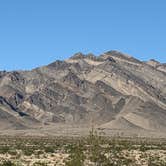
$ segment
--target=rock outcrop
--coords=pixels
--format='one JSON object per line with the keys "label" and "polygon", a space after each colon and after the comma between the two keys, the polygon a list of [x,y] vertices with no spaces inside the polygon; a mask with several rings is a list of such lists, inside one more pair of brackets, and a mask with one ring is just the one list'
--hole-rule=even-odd
{"label": "rock outcrop", "polygon": [[0,130],[13,129],[28,129],[41,127],[46,128],[49,126],[58,124],[89,127],[94,125],[101,129],[105,129],[125,131],[141,131],[166,132],[166,69],[165,64],[162,64],[154,60],[150,60],[149,62],[143,62],[125,54],[115,51],[109,51],[99,56],[95,56],[92,54],[85,55],[81,53],[77,53],[72,57],[64,61],[56,61],[46,66],[41,67],[28,71],[16,71],[12,72],[0,71]]}

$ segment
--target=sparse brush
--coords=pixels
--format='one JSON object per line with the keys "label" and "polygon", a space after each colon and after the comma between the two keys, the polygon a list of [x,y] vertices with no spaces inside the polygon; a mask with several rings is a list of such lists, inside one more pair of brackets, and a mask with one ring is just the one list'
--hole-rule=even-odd
{"label": "sparse brush", "polygon": [[43,162],[37,161],[39,162],[36,162],[32,165],[35,166],[45,166],[49,165],[45,162]]}
{"label": "sparse brush", "polygon": [[[87,137],[75,138],[62,137],[54,138],[35,138],[31,137],[29,138],[21,137],[12,139],[11,137],[6,139],[0,139],[0,151],[1,153],[0,166],[5,165],[17,166],[26,165],[34,165],[36,166],[41,165],[45,166],[54,165],[59,166],[59,161],[68,166],[86,166],[90,164],[97,166],[139,166],[143,165],[156,166],[166,166],[166,152],[164,148],[166,144],[164,140],[160,141],[156,140],[155,141],[146,139],[136,139],[116,138],[108,138],[100,135],[96,130],[92,129]],[[37,161],[42,161],[33,163],[37,158]],[[46,158],[46,163],[42,160]],[[57,161],[53,160],[58,157]]]}
{"label": "sparse brush", "polygon": [[68,159],[65,161],[66,166],[82,166],[84,165],[85,155],[83,149],[83,145],[80,143],[76,143],[78,144],[75,144],[71,146],[70,145],[70,149],[68,149],[69,155]]}
{"label": "sparse brush", "polygon": [[4,162],[3,160],[1,164],[0,162],[0,166],[17,166],[15,163],[9,160],[5,160]]}

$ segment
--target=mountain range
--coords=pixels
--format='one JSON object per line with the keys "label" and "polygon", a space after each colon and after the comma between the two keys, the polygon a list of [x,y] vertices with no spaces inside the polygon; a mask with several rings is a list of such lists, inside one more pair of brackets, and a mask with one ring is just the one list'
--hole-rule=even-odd
{"label": "mountain range", "polygon": [[166,129],[166,63],[161,63],[152,59],[146,62],[141,61],[129,55],[116,51],[109,51],[98,56],[91,54],[78,53],[66,60],[62,61],[58,60],[48,65],[36,68],[30,71],[13,71],[9,72],[5,71],[0,71],[0,128],[1,134],[12,133],[21,131],[25,133],[32,130],[34,134],[48,131],[47,134],[52,134],[58,132],[63,132],[66,128],[70,126],[70,135],[76,129],[88,129],[94,126],[101,131],[108,133],[118,133],[131,135],[133,134],[147,136],[153,133],[154,136],[161,136],[165,137]]}

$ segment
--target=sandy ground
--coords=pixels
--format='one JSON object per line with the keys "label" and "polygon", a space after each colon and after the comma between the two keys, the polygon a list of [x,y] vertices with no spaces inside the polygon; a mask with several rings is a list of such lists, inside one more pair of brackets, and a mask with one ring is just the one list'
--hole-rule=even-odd
{"label": "sandy ground", "polygon": [[[34,129],[18,130],[0,130],[0,135],[9,135],[13,136],[17,135],[28,136],[68,136],[77,137],[84,136],[88,135],[92,128],[92,127],[83,126],[64,125],[49,125],[47,126]],[[138,137],[157,138],[166,138],[166,133],[153,131],[143,130],[120,130],[106,129],[100,128],[97,126],[95,127],[93,127],[100,135],[106,136],[110,136],[128,137]]]}
{"label": "sandy ground", "polygon": [[[49,166],[65,166],[65,161],[68,158],[69,154],[61,153],[44,153],[46,154],[36,155],[26,156],[22,154],[20,157],[7,154],[0,154],[0,162],[4,161],[5,160],[9,160],[19,165],[20,164],[23,166],[32,166],[36,164],[37,165],[41,164]],[[121,154],[122,155],[129,159],[133,160],[136,165],[139,166],[149,166],[149,158],[151,158],[154,163],[155,161],[155,160],[166,163],[166,150],[149,150],[145,152],[142,152],[138,150],[133,150],[129,151],[127,150],[123,150]],[[88,161],[90,160],[85,160],[85,166],[95,166],[95,163]],[[111,157],[110,153],[109,155],[108,153],[108,157]]]}

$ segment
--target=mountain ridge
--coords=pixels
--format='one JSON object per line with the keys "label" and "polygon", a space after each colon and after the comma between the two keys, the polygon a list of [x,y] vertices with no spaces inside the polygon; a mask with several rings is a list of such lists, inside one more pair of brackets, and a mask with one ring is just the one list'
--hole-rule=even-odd
{"label": "mountain ridge", "polygon": [[47,130],[51,125],[53,129],[60,125],[69,126],[82,126],[88,128],[95,126],[103,130],[107,131],[111,130],[129,133],[140,133],[142,132],[148,135],[148,132],[153,132],[156,137],[158,132],[165,133],[166,129],[166,125],[165,121],[166,117],[166,66],[154,60],[151,60],[147,62],[140,61],[133,57],[117,51],[109,51],[99,56],[96,56],[91,53],[86,55],[82,53],[77,53],[67,60],[62,61],[58,60],[45,66],[39,67],[29,71],[12,71],[10,72],[0,71],[0,118],[3,120],[1,124],[1,130],[20,130],[24,129],[28,131],[30,128],[35,130],[42,129]]}

